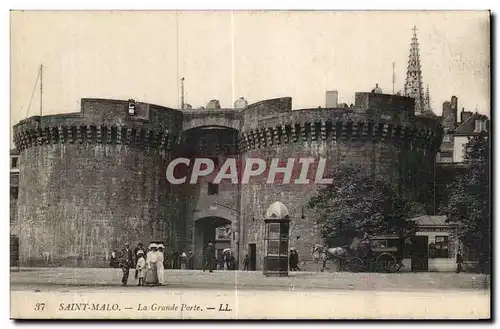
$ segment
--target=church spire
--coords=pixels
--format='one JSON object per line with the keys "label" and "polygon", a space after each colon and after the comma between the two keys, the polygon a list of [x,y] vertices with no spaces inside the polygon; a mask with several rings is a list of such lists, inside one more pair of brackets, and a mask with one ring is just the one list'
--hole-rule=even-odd
{"label": "church spire", "polygon": [[425,105],[423,86],[422,72],[420,62],[419,51],[419,47],[417,35],[417,29],[415,25],[413,28],[413,36],[411,42],[408,64],[406,82],[404,88],[404,94],[415,99],[415,115],[422,114],[426,110]]}

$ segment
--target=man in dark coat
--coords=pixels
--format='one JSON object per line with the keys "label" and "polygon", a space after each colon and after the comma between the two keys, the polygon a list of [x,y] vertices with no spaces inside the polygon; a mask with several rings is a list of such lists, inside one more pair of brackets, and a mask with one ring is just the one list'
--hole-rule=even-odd
{"label": "man in dark coat", "polygon": [[189,251],[187,267],[189,270],[193,270],[194,268],[194,256],[192,251]]}
{"label": "man in dark coat", "polygon": [[208,268],[209,272],[213,272],[213,264],[215,257],[215,250],[212,243],[209,243],[204,253],[204,259],[203,272],[205,272]]}
{"label": "man in dark coat", "polygon": [[172,253],[172,269],[178,269],[180,268],[179,264],[180,256],[176,249],[174,249]]}
{"label": "man in dark coat", "polygon": [[229,262],[228,270],[236,270],[236,260],[235,256],[231,253],[229,256],[229,260],[228,264]]}
{"label": "man in dark coat", "polygon": [[247,271],[248,271],[249,267],[249,258],[248,254],[246,254],[244,260],[243,259],[244,270]]}
{"label": "man in dark coat", "polygon": [[129,248],[129,244],[127,242],[124,249],[122,249],[120,260],[120,265],[122,269],[123,273],[122,280],[122,285],[126,285],[128,280],[130,268],[134,265],[134,261],[133,254],[132,250]]}
{"label": "man in dark coat", "polygon": [[289,261],[290,271],[300,271],[300,269],[298,265],[299,263],[299,256],[297,252],[293,247],[290,251]]}
{"label": "man in dark coat", "polygon": [[[138,258],[139,258],[138,255],[139,250],[142,250],[143,252],[144,257],[147,253],[142,242],[139,242],[134,250],[133,255],[134,262],[133,266],[134,268],[136,267]],[[138,277],[138,270],[135,270],[135,279],[139,278]]]}
{"label": "man in dark coat", "polygon": [[458,250],[456,258],[456,262],[457,266],[456,269],[456,273],[460,273],[462,270],[462,268],[463,258],[460,250]]}

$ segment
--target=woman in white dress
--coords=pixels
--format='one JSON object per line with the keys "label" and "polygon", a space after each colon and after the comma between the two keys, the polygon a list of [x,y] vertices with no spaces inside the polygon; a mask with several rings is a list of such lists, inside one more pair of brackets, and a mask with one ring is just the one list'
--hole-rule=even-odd
{"label": "woman in white dress", "polygon": [[163,244],[159,244],[161,245],[158,245],[157,258],[157,263],[158,275],[159,285],[165,284],[164,283],[164,250],[165,248]]}
{"label": "woman in white dress", "polygon": [[158,285],[159,281],[158,280],[158,270],[157,266],[158,256],[157,251],[156,251],[158,246],[156,244],[152,243],[149,247],[150,250],[147,255],[146,260],[147,267],[146,276],[144,282],[145,284],[152,285]]}

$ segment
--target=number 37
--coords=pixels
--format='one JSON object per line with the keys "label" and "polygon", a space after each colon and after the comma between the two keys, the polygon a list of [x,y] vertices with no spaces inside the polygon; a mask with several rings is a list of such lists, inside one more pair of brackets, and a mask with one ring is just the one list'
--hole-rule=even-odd
{"label": "number 37", "polygon": [[36,303],[35,306],[35,311],[43,311],[45,307],[45,303]]}

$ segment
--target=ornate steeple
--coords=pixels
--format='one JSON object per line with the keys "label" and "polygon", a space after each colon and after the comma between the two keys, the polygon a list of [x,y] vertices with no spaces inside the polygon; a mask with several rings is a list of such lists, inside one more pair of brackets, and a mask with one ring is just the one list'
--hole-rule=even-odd
{"label": "ornate steeple", "polygon": [[404,88],[404,94],[415,99],[415,114],[417,115],[421,114],[426,110],[425,103],[423,87],[423,83],[421,66],[419,54],[419,47],[417,35],[417,29],[415,26],[413,29],[413,35],[411,43],[408,63],[407,72],[406,82]]}

